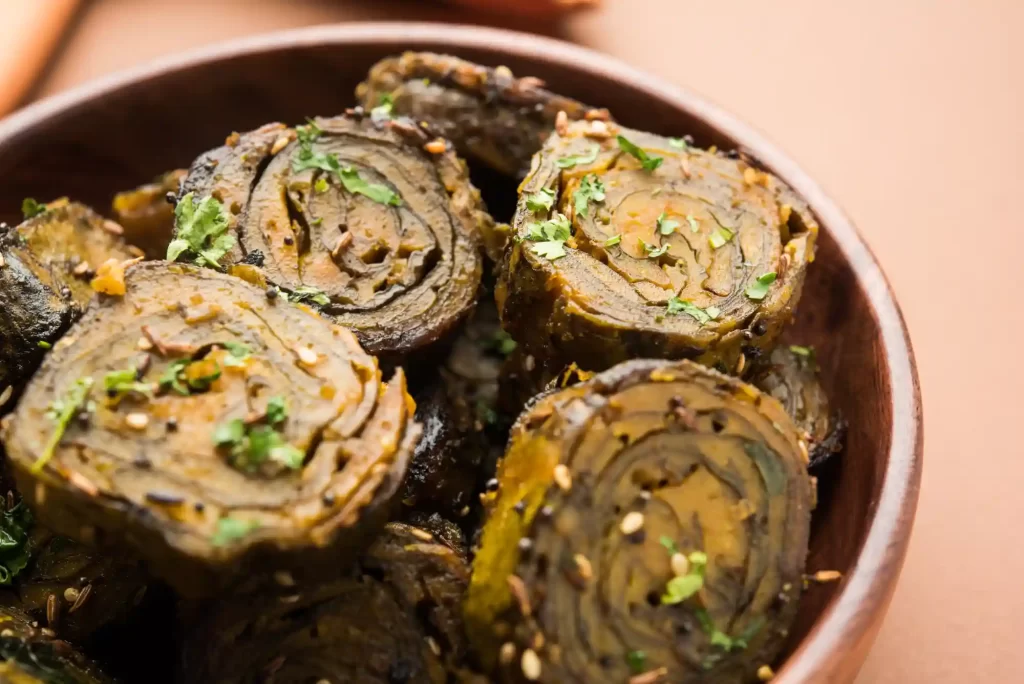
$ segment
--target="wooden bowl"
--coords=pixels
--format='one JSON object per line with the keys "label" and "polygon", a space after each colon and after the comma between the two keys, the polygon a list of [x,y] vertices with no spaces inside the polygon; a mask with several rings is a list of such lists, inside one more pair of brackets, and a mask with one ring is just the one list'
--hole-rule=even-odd
{"label": "wooden bowl", "polygon": [[845,577],[837,584],[810,586],[776,682],[844,682],[853,680],[879,627],[901,569],[911,530],[921,474],[922,424],[917,374],[903,319],[881,269],[847,217],[802,170],[750,128],[700,98],[591,51],[549,39],[488,29],[421,24],[381,23],[317,27],[253,37],[191,52],[100,80],[33,105],[0,123],[0,217],[15,222],[23,196],[49,199],[66,194],[105,210],[114,192],[148,180],[164,170],[187,165],[199,152],[220,144],[231,130],[244,131],[273,120],[297,123],[311,115],[336,113],[353,103],[353,89],[374,61],[409,48],[446,52],[486,64],[506,64],[517,74],[541,76],[555,90],[608,109],[625,125],[673,135],[692,134],[702,146],[742,147],[807,198],[824,229],[791,339],[817,347],[828,391],[851,423],[846,452],[821,479],[821,502],[815,515],[808,569],[840,569]]}

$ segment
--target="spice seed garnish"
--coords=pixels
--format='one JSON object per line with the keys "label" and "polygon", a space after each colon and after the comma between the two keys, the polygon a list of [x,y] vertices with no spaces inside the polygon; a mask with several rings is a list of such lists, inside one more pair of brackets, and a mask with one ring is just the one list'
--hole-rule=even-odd
{"label": "spice seed garnish", "polygon": [[499,652],[499,661],[503,664],[509,664],[514,660],[516,652],[516,645],[512,642],[505,642],[502,646]]}
{"label": "spice seed garnish", "polygon": [[525,617],[532,615],[532,609],[526,587],[522,579],[516,575],[508,575],[507,580],[510,590],[518,605],[521,613]]}
{"label": "spice seed garnish", "polygon": [[672,555],[670,561],[671,568],[674,576],[678,577],[682,577],[688,574],[690,569],[690,562],[684,554],[678,552],[673,554]]}
{"label": "spice seed garnish", "polygon": [[46,610],[47,624],[52,627],[56,625],[58,617],[58,606],[56,594],[49,594],[46,603]]}
{"label": "spice seed garnish", "polygon": [[86,601],[90,595],[92,590],[92,584],[88,584],[81,589],[77,598],[69,610],[69,614],[73,613],[81,607]]}
{"label": "spice seed garnish", "polygon": [[412,535],[421,540],[425,542],[431,542],[435,539],[432,534],[424,530],[413,528],[411,531]]}
{"label": "spice seed garnish", "polygon": [[531,649],[526,649],[523,653],[521,660],[521,665],[524,676],[529,680],[534,681],[540,678],[542,671],[542,665],[539,656]]}
{"label": "spice seed garnish", "polygon": [[668,670],[665,666],[660,668],[643,673],[632,677],[628,680],[630,684],[652,684],[660,680],[668,674]]}
{"label": "spice seed garnish", "polygon": [[576,553],[574,558],[580,577],[585,580],[589,580],[593,577],[592,565],[588,558],[582,554]]}
{"label": "spice seed garnish", "polygon": [[832,570],[822,570],[808,576],[807,579],[820,583],[824,583],[836,581],[842,579],[842,574],[840,571]]}
{"label": "spice seed garnish", "polygon": [[80,593],[78,589],[74,587],[69,587],[65,589],[63,594],[64,598],[67,602],[72,604],[77,601]]}
{"label": "spice seed garnish", "polygon": [[774,673],[771,667],[767,665],[763,665],[757,669],[757,676],[759,680],[765,682],[770,681],[774,677]]}
{"label": "spice seed garnish", "polygon": [[643,526],[645,521],[642,513],[634,511],[625,515],[620,524],[620,531],[625,535],[631,535],[640,530]]}
{"label": "spice seed garnish", "polygon": [[564,491],[569,491],[572,486],[572,476],[567,466],[563,464],[557,464],[554,469],[554,479],[557,485]]}

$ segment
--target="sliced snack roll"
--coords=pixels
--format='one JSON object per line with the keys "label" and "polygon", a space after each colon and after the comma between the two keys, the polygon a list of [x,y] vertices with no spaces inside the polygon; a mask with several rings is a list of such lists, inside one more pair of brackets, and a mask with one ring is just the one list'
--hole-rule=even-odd
{"label": "sliced snack roll", "polygon": [[199,595],[213,591],[238,575],[260,568],[331,572],[385,522],[420,433],[401,369],[384,385],[375,359],[362,350],[350,331],[231,276],[187,265],[148,261],[128,271],[125,296],[97,300],[79,324],[56,345],[6,424],[3,436],[20,491],[44,524],[59,533],[99,546],[126,545],[145,558],[151,570],[183,594]]}
{"label": "sliced snack roll", "polygon": [[632,358],[691,358],[729,373],[742,374],[753,359],[771,349],[799,300],[807,264],[812,260],[818,227],[804,203],[778,179],[740,159],[693,147],[688,142],[596,122],[577,122],[547,141],[523,186],[513,226],[514,242],[505,253],[496,293],[503,326],[527,352],[550,366],[576,364],[594,372]]}
{"label": "sliced snack roll", "polygon": [[778,653],[796,611],[808,542],[812,489],[798,431],[776,401],[740,381],[688,361],[640,360],[624,363],[577,385],[543,396],[520,417],[498,474],[498,484],[483,531],[466,604],[467,630],[482,660],[501,681],[566,683],[681,682],[747,682]]}
{"label": "sliced snack roll", "polygon": [[398,362],[447,338],[474,307],[482,271],[481,232],[490,221],[462,163],[443,141],[410,121],[374,121],[369,117],[353,115],[314,120],[293,130],[277,123],[229,137],[225,145],[201,155],[189,169],[178,204],[176,237],[168,252],[168,260],[189,260],[208,267],[224,268],[261,286],[279,287],[290,300],[307,302],[354,332],[366,351]]}

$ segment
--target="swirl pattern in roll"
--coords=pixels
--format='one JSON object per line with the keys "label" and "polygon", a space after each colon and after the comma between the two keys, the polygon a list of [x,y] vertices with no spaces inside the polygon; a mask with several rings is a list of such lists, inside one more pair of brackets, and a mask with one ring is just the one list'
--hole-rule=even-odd
{"label": "swirl pattern in roll", "polygon": [[777,178],[740,159],[694,147],[685,140],[666,138],[597,121],[570,123],[564,135],[552,135],[536,158],[533,170],[520,188],[520,200],[513,224],[514,242],[505,253],[497,294],[503,327],[536,358],[597,371],[631,358],[691,358],[729,373],[742,372],[753,358],[771,349],[799,300],[807,264],[812,260],[818,227],[804,203]]}
{"label": "swirl pattern in roll", "polygon": [[546,90],[542,80],[532,77],[516,78],[507,67],[490,68],[451,56],[425,52],[407,52],[399,56],[386,58],[372,67],[365,82],[357,88],[356,94],[363,106],[368,109],[384,106],[385,111],[428,123],[456,145],[461,153],[506,175],[522,177],[529,170],[531,159],[554,129],[560,112],[564,112],[567,120],[583,119],[589,116],[607,117],[607,112]]}
{"label": "swirl pattern in roll", "polygon": [[646,676],[645,682],[739,682],[756,680],[756,671],[775,657],[796,611],[808,541],[812,488],[796,429],[779,404],[747,384],[688,361],[639,361],[624,363],[575,386],[543,397],[520,417],[498,476],[499,483],[482,535],[466,605],[467,629],[485,662],[496,668],[500,681],[619,683]]}
{"label": "swirl pattern in roll", "polygon": [[225,146],[207,152],[194,162],[182,186],[182,199],[215,198],[226,212],[229,232],[238,239],[218,265],[228,266],[243,261],[260,267],[260,279],[314,305],[354,332],[367,352],[398,358],[425,348],[446,337],[473,308],[481,276],[480,226],[491,222],[461,160],[449,149],[448,144],[410,121],[376,121],[355,115],[313,121],[294,130],[277,123],[229,137]]}
{"label": "swirl pattern in roll", "polygon": [[278,586],[219,600],[189,629],[179,681],[184,683],[237,684],[268,680],[280,684],[302,684],[325,681],[358,684],[445,684],[448,663],[458,662],[466,651],[460,609],[470,572],[465,558],[421,529],[391,522],[361,560],[359,573],[312,587]]}
{"label": "swirl pattern in roll", "polygon": [[821,382],[816,354],[813,348],[799,345],[783,345],[776,348],[768,357],[757,364],[750,378],[751,383],[780,402],[798,427],[803,431],[803,437],[810,449],[810,461],[809,466],[812,470],[843,449],[847,427],[846,422],[836,409],[832,408],[827,394]]}
{"label": "swirl pattern in roll", "polygon": [[333,571],[346,556],[346,547],[382,526],[420,432],[401,369],[384,385],[375,358],[364,352],[350,331],[231,276],[186,265],[148,262],[129,269],[125,296],[97,301],[81,322],[54,347],[2,434],[22,494],[45,523],[56,532],[87,542],[129,544],[177,591],[194,596],[214,589],[245,568],[300,567],[311,574],[320,566]]}

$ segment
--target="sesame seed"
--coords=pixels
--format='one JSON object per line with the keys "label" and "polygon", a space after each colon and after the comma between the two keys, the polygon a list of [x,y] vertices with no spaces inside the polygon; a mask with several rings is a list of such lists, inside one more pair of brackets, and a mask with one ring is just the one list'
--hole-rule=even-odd
{"label": "sesame seed", "polygon": [[106,219],[101,225],[104,230],[113,235],[117,236],[121,236],[124,234],[124,230],[122,226],[112,220]]}
{"label": "sesame seed", "polygon": [[80,591],[72,606],[69,610],[69,614],[73,613],[79,609],[87,600],[91,594],[92,588],[92,584],[86,584]]}
{"label": "sesame seed", "polygon": [[440,646],[434,638],[430,636],[426,636],[425,640],[428,646],[436,657],[441,655],[441,650]]}
{"label": "sesame seed", "polygon": [[514,660],[516,652],[516,647],[514,643],[510,642],[506,642],[501,647],[499,654],[499,659],[502,664],[509,664]]}
{"label": "sesame seed", "polygon": [[87,262],[83,261],[76,266],[73,270],[73,274],[77,276],[83,276],[91,272],[91,265]]}
{"label": "sesame seed", "polygon": [[415,537],[421,540],[426,542],[430,542],[434,541],[434,537],[431,533],[421,529],[413,528],[410,533]]}
{"label": "sesame seed", "polygon": [[495,75],[506,78],[514,78],[513,72],[512,72],[509,67],[502,65],[498,65],[494,70]]}
{"label": "sesame seed", "polygon": [[568,123],[568,117],[565,111],[560,111],[556,114],[555,125],[556,132],[560,135],[564,135],[567,133]]}
{"label": "sesame seed", "polygon": [[533,355],[527,355],[523,362],[524,369],[529,372],[533,371],[536,365],[535,359]]}
{"label": "sesame seed", "polygon": [[280,585],[286,587],[291,587],[295,585],[295,580],[289,571],[277,571],[273,574],[274,580]]}
{"label": "sesame seed", "polygon": [[318,354],[310,348],[302,345],[297,345],[294,350],[301,364],[307,366],[315,366],[319,360]]}
{"label": "sesame seed", "polygon": [[64,590],[63,595],[64,598],[67,602],[72,603],[76,602],[78,598],[80,593],[78,589],[74,587],[69,587]]}
{"label": "sesame seed", "polygon": [[13,394],[13,386],[6,386],[0,394],[0,407],[4,406],[11,398]]}
{"label": "sesame seed", "polygon": [[43,636],[50,638],[56,637],[56,633],[54,630],[47,628],[41,628],[40,631]]}
{"label": "sesame seed", "polygon": [[840,571],[832,570],[821,570],[808,577],[815,582],[823,583],[836,581],[842,578],[842,574]]}
{"label": "sesame seed", "polygon": [[645,521],[642,513],[634,511],[627,514],[622,520],[620,526],[621,532],[625,535],[631,535],[639,531],[643,526]]}
{"label": "sesame seed", "polygon": [[143,430],[149,425],[149,417],[147,414],[138,412],[128,414],[125,418],[125,422],[128,427],[137,430]]}
{"label": "sesame seed", "polygon": [[8,638],[12,637],[16,634],[10,629],[3,629],[0,633],[0,637]]}
{"label": "sesame seed", "polygon": [[757,669],[757,676],[759,680],[765,682],[770,681],[774,677],[774,673],[771,667],[767,665],[763,665]]}
{"label": "sesame seed", "polygon": [[652,684],[660,680],[668,674],[668,670],[665,666],[660,668],[643,673],[632,677],[628,680],[629,684]]}
{"label": "sesame seed", "polygon": [[46,610],[47,624],[53,627],[56,623],[58,618],[58,609],[57,596],[54,594],[49,594],[46,603]]}
{"label": "sesame seed", "polygon": [[603,121],[597,120],[592,122],[591,123],[590,128],[586,131],[585,135],[590,138],[600,139],[604,139],[610,136],[608,125]]}
{"label": "sesame seed", "polygon": [[270,151],[272,155],[276,155],[288,145],[290,141],[290,137],[287,135],[282,135],[276,139]]}
{"label": "sesame seed", "polygon": [[735,372],[738,374],[742,373],[746,366],[746,358],[744,354],[740,354],[739,359],[737,363]]}
{"label": "sesame seed", "polygon": [[563,464],[557,464],[554,469],[554,479],[557,485],[564,491],[569,491],[572,486],[572,476],[567,466]]}
{"label": "sesame seed", "polygon": [[524,676],[529,680],[534,681],[540,678],[542,671],[542,665],[539,657],[535,651],[531,649],[526,649],[523,653],[521,660],[521,665]]}
{"label": "sesame seed", "polygon": [[521,614],[525,617],[532,615],[532,609],[525,584],[521,578],[516,575],[508,575],[507,582],[509,588],[519,607]]}
{"label": "sesame seed", "polygon": [[141,351],[149,351],[153,349],[153,344],[148,338],[144,337],[140,337],[136,344],[137,349]]}
{"label": "sesame seed", "polygon": [[580,577],[584,580],[589,580],[593,577],[592,565],[588,558],[582,554],[575,554],[574,558]]}
{"label": "sesame seed", "polygon": [[678,577],[684,576],[688,574],[690,567],[688,559],[681,553],[675,553],[671,556],[670,563],[673,574]]}
{"label": "sesame seed", "polygon": [[802,440],[798,440],[798,445],[800,449],[801,455],[805,463],[809,463],[809,452],[808,448],[807,443]]}

